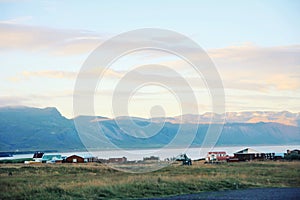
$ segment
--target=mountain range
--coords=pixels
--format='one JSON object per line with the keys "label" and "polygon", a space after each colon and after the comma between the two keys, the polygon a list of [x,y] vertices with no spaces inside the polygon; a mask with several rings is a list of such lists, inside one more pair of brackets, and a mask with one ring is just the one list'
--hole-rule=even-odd
{"label": "mountain range", "polygon": [[[270,122],[277,123],[294,126],[300,126],[300,113],[293,113],[286,111],[279,112],[269,111],[251,111],[253,112],[247,111],[249,112],[227,112],[225,115],[225,123],[249,123]],[[196,124],[200,123],[201,124],[210,123],[211,116],[212,117],[216,118],[216,121],[223,121],[224,117],[224,114],[208,113],[210,112],[199,115],[194,115],[190,114],[179,116],[166,118],[166,121],[173,123],[192,123]],[[154,118],[154,122],[155,120],[159,121],[164,119],[158,118]]]}
{"label": "mountain range", "polygon": [[[16,107],[2,107],[0,110],[0,152],[13,151],[44,151],[48,150],[63,151],[80,151],[85,150],[86,140],[89,148],[104,149],[110,148],[112,144],[122,148],[154,148],[161,147],[170,143],[176,136],[178,129],[181,128],[184,132],[180,139],[172,143],[174,147],[180,147],[181,143],[192,137],[191,145],[197,147],[201,145],[210,126],[215,126],[209,123],[212,116],[222,121],[223,115],[211,113],[207,113],[200,115],[185,115],[174,117],[146,119],[140,118],[132,118],[134,123],[142,127],[147,127],[151,121],[154,128],[159,127],[154,135],[147,137],[135,137],[138,136],[149,135],[146,129],[136,128],[129,117],[117,117],[117,123],[114,119],[98,116],[79,116],[74,119],[68,119],[61,115],[57,109],[52,107],[48,108]],[[247,145],[284,145],[291,144],[296,145],[300,144],[300,117],[299,113],[292,113],[287,111],[279,112],[268,112],[256,111],[254,112],[232,112],[226,113],[225,123],[217,143],[218,146]],[[80,123],[84,125],[83,131],[78,132],[74,123]],[[95,127],[100,127],[103,133],[101,136],[95,131]]]}

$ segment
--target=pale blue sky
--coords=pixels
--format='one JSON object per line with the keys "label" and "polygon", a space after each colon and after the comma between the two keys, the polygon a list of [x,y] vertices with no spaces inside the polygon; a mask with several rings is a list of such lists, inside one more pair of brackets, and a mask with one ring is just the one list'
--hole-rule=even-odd
{"label": "pale blue sky", "polygon": [[1,20],[18,19],[16,18],[24,19],[23,23],[29,25],[49,27],[61,29],[77,29],[101,33],[116,34],[137,28],[152,27],[175,30],[191,37],[199,42],[206,48],[217,48],[245,42],[248,41],[265,46],[272,46],[294,44],[300,42],[300,25],[299,16],[300,2],[296,0],[287,0],[275,1],[277,0],[235,1],[178,1],[174,0],[160,1],[92,1],[84,3],[81,1],[41,1],[5,2],[1,3],[1,12],[0,16]]}
{"label": "pale blue sky", "polygon": [[[1,81],[0,106],[15,105],[38,106],[36,107],[56,106],[66,117],[72,117],[72,93],[77,72],[91,51],[104,40],[120,33],[140,28],[157,28],[173,30],[189,37],[205,49],[215,63],[224,83],[228,111],[257,110],[288,110],[294,112],[300,112],[300,61],[299,56],[300,50],[300,1],[293,0],[269,1],[263,0],[257,1],[134,1],[25,1],[0,1],[0,51]],[[133,115],[148,117],[146,113],[140,113],[138,107],[132,110]],[[105,109],[96,113],[105,116],[111,116],[110,111]],[[167,112],[168,115],[181,114],[176,111]],[[203,104],[203,111],[209,111],[208,107]]]}

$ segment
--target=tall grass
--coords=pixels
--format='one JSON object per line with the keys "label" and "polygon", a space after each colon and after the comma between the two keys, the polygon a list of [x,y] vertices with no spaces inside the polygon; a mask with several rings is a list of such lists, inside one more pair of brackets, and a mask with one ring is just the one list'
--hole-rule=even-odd
{"label": "tall grass", "polygon": [[[207,191],[212,191],[258,187],[287,187],[291,186],[296,187],[300,187],[300,162],[262,162],[238,163],[215,165],[206,165],[200,162],[195,162],[194,166],[183,166],[176,164],[151,173],[139,174],[133,174],[117,171],[103,165],[95,163],[81,164],[56,164],[58,165],[45,164],[36,166],[17,164],[4,164],[0,165],[0,199],[111,199],[153,197],[192,193]],[[12,176],[8,176],[8,172],[12,172]]]}

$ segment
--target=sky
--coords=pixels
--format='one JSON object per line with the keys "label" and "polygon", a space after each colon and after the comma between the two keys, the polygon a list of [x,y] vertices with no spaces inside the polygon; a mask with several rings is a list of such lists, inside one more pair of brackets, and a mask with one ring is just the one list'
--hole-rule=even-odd
{"label": "sky", "polygon": [[[281,111],[300,112],[300,2],[295,0],[214,1],[155,1],[52,1],[5,1],[0,1],[0,63],[1,69],[0,106],[56,107],[65,117],[74,118],[73,96],[77,75],[90,54],[100,45],[111,38],[125,32],[143,28],[167,29],[182,34],[194,41],[205,50],[215,66],[223,83],[225,95],[225,112],[254,111]],[[114,91],[117,85],[130,71],[146,64],[163,64],[178,72],[189,84],[195,93],[197,102],[180,101],[174,92],[159,83],[140,87],[132,93],[127,104],[129,115],[150,118],[153,111],[155,115],[176,116],[182,114],[182,106],[187,104],[194,114],[212,111],[211,94],[203,78],[199,77],[188,64],[176,56],[163,52],[150,50],[131,53],[115,61],[104,75],[95,92],[94,106],[96,115],[111,117],[115,117],[112,104]],[[160,76],[163,81],[168,75],[159,70],[152,70],[150,74]],[[180,85],[174,82],[173,88],[180,89]],[[130,45],[130,41],[126,41],[125,45]],[[130,84],[137,80],[129,80]]]}

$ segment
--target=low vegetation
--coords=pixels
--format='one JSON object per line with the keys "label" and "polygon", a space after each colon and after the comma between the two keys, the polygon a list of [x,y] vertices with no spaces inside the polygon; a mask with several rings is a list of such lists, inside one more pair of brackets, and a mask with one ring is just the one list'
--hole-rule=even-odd
{"label": "low vegetation", "polygon": [[21,158],[19,159],[8,159],[0,160],[0,164],[13,163],[24,163],[26,161],[33,161],[33,158]]}
{"label": "low vegetation", "polygon": [[293,154],[289,154],[285,156],[285,159],[289,161],[296,160],[300,160],[300,154],[292,153]]}
{"label": "low vegetation", "polygon": [[258,162],[230,163],[214,165],[201,162],[196,162],[191,166],[181,166],[178,162],[167,167],[157,171],[149,173],[139,174],[128,173],[117,171],[99,163],[73,164],[41,164],[35,165],[13,164],[0,164],[0,199],[110,199],[156,197],[166,196],[207,191],[231,190],[235,189],[259,187],[300,187],[300,162]]}

